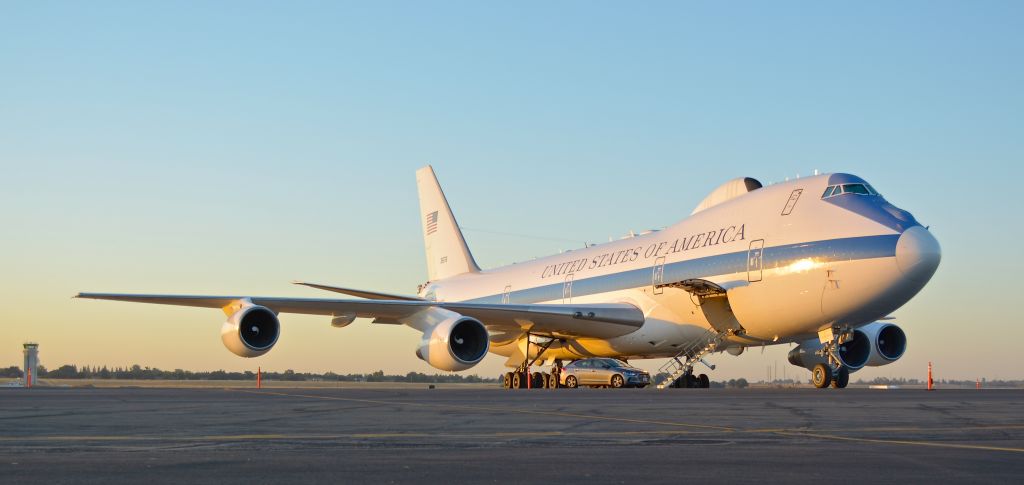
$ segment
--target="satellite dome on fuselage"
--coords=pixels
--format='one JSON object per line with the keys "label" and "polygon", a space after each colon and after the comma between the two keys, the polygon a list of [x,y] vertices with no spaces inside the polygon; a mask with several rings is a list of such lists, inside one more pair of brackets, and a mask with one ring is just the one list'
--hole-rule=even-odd
{"label": "satellite dome on fuselage", "polygon": [[729,181],[723,184],[710,193],[694,210],[691,214],[692,215],[763,187],[763,185],[756,179],[748,177],[741,177]]}

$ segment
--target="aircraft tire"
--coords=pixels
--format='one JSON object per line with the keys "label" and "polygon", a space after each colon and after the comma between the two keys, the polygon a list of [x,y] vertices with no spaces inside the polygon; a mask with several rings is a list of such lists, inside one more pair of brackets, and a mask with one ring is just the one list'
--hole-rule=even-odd
{"label": "aircraft tire", "polygon": [[687,376],[686,381],[686,387],[689,388],[699,388],[699,379],[691,374]]}
{"label": "aircraft tire", "polygon": [[848,384],[849,380],[849,370],[846,366],[841,366],[837,371],[832,381],[831,386],[838,389],[846,388]]}
{"label": "aircraft tire", "polygon": [[576,377],[571,375],[566,377],[565,382],[565,387],[570,388],[577,388],[578,386],[578,381]]}
{"label": "aircraft tire", "polygon": [[832,373],[831,368],[827,365],[819,362],[812,370],[812,381],[816,388],[826,388],[831,384],[832,378]]}
{"label": "aircraft tire", "polygon": [[548,376],[548,388],[552,389],[556,389],[560,387],[559,385],[558,378],[557,374],[553,373],[549,375]]}
{"label": "aircraft tire", "polygon": [[522,376],[522,373],[518,372],[514,372],[512,375],[512,389],[523,389],[524,380]]}
{"label": "aircraft tire", "polygon": [[709,388],[710,386],[710,381],[709,377],[705,374],[701,374],[698,376],[698,380],[699,388]]}
{"label": "aircraft tire", "polygon": [[511,383],[512,379],[511,374],[513,373],[507,372],[503,374],[502,383],[502,387],[505,389],[510,389],[511,387]]}
{"label": "aircraft tire", "polygon": [[531,388],[541,388],[545,387],[546,383],[546,379],[545,379],[543,374],[539,372],[535,372],[531,374]]}

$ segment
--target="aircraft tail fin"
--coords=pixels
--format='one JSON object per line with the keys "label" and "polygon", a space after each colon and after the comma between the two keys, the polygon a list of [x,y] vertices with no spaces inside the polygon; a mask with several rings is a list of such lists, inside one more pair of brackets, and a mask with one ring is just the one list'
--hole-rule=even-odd
{"label": "aircraft tail fin", "polygon": [[464,273],[480,271],[465,242],[464,238],[434,173],[430,165],[417,170],[416,174],[429,281],[434,281]]}

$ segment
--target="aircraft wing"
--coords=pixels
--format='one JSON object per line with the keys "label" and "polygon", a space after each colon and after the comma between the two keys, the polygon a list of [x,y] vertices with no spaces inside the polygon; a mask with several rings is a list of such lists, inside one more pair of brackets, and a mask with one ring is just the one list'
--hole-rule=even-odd
{"label": "aircraft wing", "polygon": [[162,295],[98,293],[79,293],[76,298],[95,299],[222,309],[228,314],[230,308],[244,300],[270,309],[275,312],[332,316],[351,315],[362,318],[373,318],[385,321],[394,321],[411,317],[418,312],[430,307],[438,307],[478,319],[493,333],[529,331],[536,334],[563,337],[611,338],[633,332],[643,325],[645,318],[641,310],[629,304],[490,304],[409,300],[371,300],[222,296]]}
{"label": "aircraft wing", "polygon": [[401,300],[424,301],[424,299],[414,296],[400,295],[362,290],[300,281],[293,281],[292,283],[298,285],[339,293],[346,294],[362,298],[380,300]]}

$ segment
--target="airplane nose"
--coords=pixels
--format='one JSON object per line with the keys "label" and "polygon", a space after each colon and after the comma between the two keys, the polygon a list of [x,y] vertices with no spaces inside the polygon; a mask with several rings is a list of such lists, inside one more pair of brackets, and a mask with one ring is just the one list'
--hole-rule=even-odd
{"label": "airplane nose", "polygon": [[903,232],[897,243],[895,255],[897,264],[901,271],[910,279],[926,282],[935,273],[941,259],[941,249],[937,240],[928,230],[921,226],[914,226]]}

